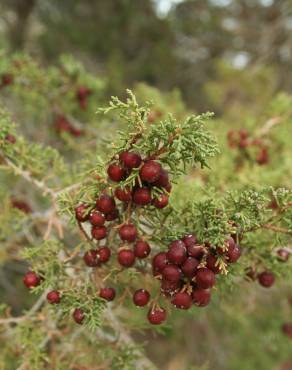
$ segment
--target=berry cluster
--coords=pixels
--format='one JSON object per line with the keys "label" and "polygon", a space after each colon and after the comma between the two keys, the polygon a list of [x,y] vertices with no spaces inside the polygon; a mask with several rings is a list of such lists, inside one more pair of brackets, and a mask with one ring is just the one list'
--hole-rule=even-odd
{"label": "berry cluster", "polygon": [[257,149],[254,160],[260,165],[266,165],[269,161],[269,155],[267,146],[264,144],[262,139],[258,138],[252,138],[249,132],[245,129],[241,129],[237,131],[231,130],[227,133],[228,144],[230,148],[237,148],[241,151],[239,152],[243,152],[247,155],[246,151],[248,147],[253,147]]}
{"label": "berry cluster", "polygon": [[[105,189],[98,198],[94,208],[84,204],[80,204],[75,210],[75,215],[79,225],[84,230],[80,223],[88,222],[91,226],[91,239],[98,241],[106,239],[109,233],[110,225],[109,223],[121,219],[122,212],[128,212],[128,210],[150,205],[158,209],[165,208],[168,204],[168,194],[171,190],[171,186],[168,173],[157,161],[150,159],[144,159],[137,153],[129,151],[125,151],[119,154],[118,158],[110,163],[107,169],[108,177],[110,181],[110,189]],[[130,214],[126,216],[126,221],[115,225],[111,225],[111,229],[117,229],[121,245],[116,253],[117,261],[122,268],[127,268],[132,267],[135,263],[136,259],[144,259],[150,254],[151,248],[149,244],[143,237],[135,224],[130,220]],[[106,263],[111,259],[112,251],[108,246],[104,245],[98,248],[89,250],[84,254],[83,259],[85,263],[88,267],[98,267]],[[146,291],[141,289],[134,293],[134,303],[140,306],[146,305],[150,298],[150,294]],[[112,301],[115,297],[116,293],[114,288],[110,287],[102,287],[99,292],[99,296],[108,301]],[[139,175],[139,179],[137,178],[134,186],[118,186],[118,184],[129,176],[134,169]],[[82,323],[84,319],[80,319],[80,309],[76,309],[73,316],[76,323]],[[160,189],[159,195],[155,197],[151,192],[154,187]],[[112,195],[107,194],[113,188]],[[76,320],[76,311],[79,317]],[[112,186],[113,182],[117,186]]]}
{"label": "berry cluster", "polygon": [[[170,298],[172,304],[179,309],[189,309],[193,304],[200,307],[208,305],[211,298],[211,293],[210,289],[216,284],[216,274],[220,273],[220,266],[219,259],[227,263],[233,263],[237,261],[241,254],[241,249],[231,237],[227,240],[224,247],[217,248],[213,248],[207,243],[199,243],[195,235],[189,234],[178,240],[171,242],[167,252],[160,252],[154,256],[152,263],[153,271],[153,275],[160,280],[161,284],[160,289],[163,295]],[[161,322],[155,322],[156,324]]]}

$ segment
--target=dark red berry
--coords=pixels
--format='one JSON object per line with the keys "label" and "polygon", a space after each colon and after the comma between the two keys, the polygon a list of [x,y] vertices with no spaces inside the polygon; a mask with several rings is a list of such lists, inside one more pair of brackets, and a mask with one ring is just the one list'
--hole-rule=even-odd
{"label": "dark red berry", "polygon": [[162,168],[160,172],[160,174],[157,180],[153,182],[153,185],[157,187],[163,187],[163,188],[171,186],[170,185],[168,172],[164,169]]}
{"label": "dark red berry", "polygon": [[146,205],[150,203],[151,203],[152,198],[151,197],[151,193],[149,189],[145,187],[141,187],[143,188],[138,188],[134,190],[133,195],[133,200],[135,204],[140,205]]}
{"label": "dark red berry", "polygon": [[287,262],[289,258],[290,254],[290,252],[286,249],[282,248],[277,250],[277,257],[279,261],[283,262]]}
{"label": "dark red berry", "polygon": [[158,162],[151,160],[149,160],[144,164],[140,170],[140,176],[141,180],[146,182],[151,183],[155,182],[159,177],[161,172],[161,166]]}
{"label": "dark red berry", "polygon": [[196,245],[197,243],[197,239],[195,235],[191,234],[184,236],[182,240],[187,248],[190,247],[192,247]]}
{"label": "dark red berry", "polygon": [[40,283],[41,279],[40,278],[36,273],[32,271],[28,271],[24,276],[23,278],[23,282],[26,286],[26,287],[30,289],[31,288],[37,287]]}
{"label": "dark red berry", "polygon": [[61,297],[59,292],[57,291],[50,291],[47,295],[47,299],[50,304],[56,304],[60,303]]}
{"label": "dark red berry", "polygon": [[205,252],[205,250],[203,246],[201,245],[190,245],[192,246],[187,246],[187,250],[188,256],[193,257],[199,259],[201,259],[203,256]]}
{"label": "dark red berry", "polygon": [[84,100],[89,95],[92,93],[91,89],[85,86],[81,86],[79,87],[78,88],[76,94],[78,100]]}
{"label": "dark red berry", "polygon": [[109,196],[110,195],[102,194],[96,202],[96,206],[98,210],[102,213],[108,214],[114,212],[116,207],[115,201],[113,197]]}
{"label": "dark red berry", "polygon": [[169,264],[165,267],[164,268],[162,271],[162,275],[163,279],[167,280],[171,282],[177,282],[181,279],[182,275],[180,268],[178,266]]}
{"label": "dark red berry", "polygon": [[187,277],[191,279],[195,276],[199,262],[198,260],[192,257],[188,257],[182,265],[181,267],[183,274]]}
{"label": "dark red berry", "polygon": [[121,265],[125,267],[130,267],[134,265],[135,261],[135,256],[133,251],[128,249],[123,249],[118,252],[118,261],[120,264]]}
{"label": "dark red berry", "polygon": [[211,298],[211,294],[209,290],[207,289],[205,289],[195,288],[192,293],[192,297],[194,304],[200,307],[203,307],[209,304]]}
{"label": "dark red berry", "polygon": [[23,212],[27,214],[32,212],[32,210],[29,204],[26,202],[22,200],[15,199],[11,199],[11,203],[12,207],[18,209]]}
{"label": "dark red berry", "polygon": [[103,215],[99,212],[95,210],[96,211],[92,211],[89,216],[89,222],[94,226],[101,226],[105,223],[105,219],[104,215]]}
{"label": "dark red berry", "polygon": [[196,281],[199,288],[207,289],[210,288],[215,285],[216,280],[214,272],[207,268],[201,268],[197,270],[196,277]]}
{"label": "dark red berry", "polygon": [[97,254],[97,251],[93,249],[92,249],[84,253],[83,259],[86,265],[90,267],[96,267],[100,265]]}
{"label": "dark red berry", "polygon": [[136,257],[141,258],[145,258],[150,254],[151,250],[150,245],[146,242],[142,240],[140,240],[136,242],[134,248],[134,253]]}
{"label": "dark red berry", "polygon": [[217,253],[222,255],[226,253],[230,250],[232,250],[235,246],[235,242],[233,238],[231,237],[227,239],[224,243],[224,247],[217,247],[216,249]]}
{"label": "dark red berry", "polygon": [[134,224],[125,224],[119,228],[119,235],[121,239],[130,242],[134,242],[137,237],[137,230]]}
{"label": "dark red berry", "polygon": [[150,323],[154,325],[158,325],[165,321],[166,317],[166,313],[165,309],[161,308],[151,308],[149,311],[147,316]]}
{"label": "dark red berry", "polygon": [[107,228],[104,226],[94,226],[93,228],[92,226],[91,233],[92,237],[97,240],[101,240],[105,238],[107,235]]}
{"label": "dark red berry", "polygon": [[258,154],[256,158],[256,162],[260,165],[264,165],[268,163],[269,162],[269,158],[268,149],[266,148],[262,148]]}
{"label": "dark red berry", "polygon": [[219,267],[218,260],[214,255],[210,254],[209,253],[206,259],[206,264],[207,268],[214,272],[216,274],[220,273],[220,269]]}
{"label": "dark red berry", "polygon": [[288,336],[288,337],[292,339],[292,322],[290,323],[284,323],[282,326],[282,330],[284,334]]}
{"label": "dark red berry", "polygon": [[99,248],[97,251],[97,255],[99,262],[104,263],[108,262],[108,259],[109,261],[111,254],[111,250],[107,247],[106,246]]}
{"label": "dark red berry", "polygon": [[133,301],[136,306],[142,307],[148,304],[148,303],[150,299],[150,295],[148,291],[143,289],[136,290],[133,296]]}
{"label": "dark red berry", "polygon": [[190,295],[185,292],[179,292],[177,293],[176,293],[171,301],[171,302],[176,308],[183,309],[189,309],[192,305],[192,299]]}
{"label": "dark red berry", "polygon": [[84,311],[82,309],[78,308],[76,308],[73,313],[73,318],[76,323],[81,325],[83,323],[85,316]]}
{"label": "dark red berry", "polygon": [[273,285],[275,281],[275,277],[273,273],[272,272],[264,271],[258,275],[258,280],[261,286],[268,288],[272,286]]}
{"label": "dark red berry", "polygon": [[88,220],[89,216],[89,206],[85,204],[81,204],[75,208],[75,214],[77,221],[82,222],[84,222]]}
{"label": "dark red berry", "polygon": [[16,139],[14,135],[10,134],[8,134],[5,136],[5,140],[11,143],[11,144],[15,144],[16,143]]}
{"label": "dark red berry", "polygon": [[99,296],[104,299],[108,301],[111,301],[115,299],[116,293],[114,288],[106,287],[105,288],[101,288],[100,291]]}
{"label": "dark red berry", "polygon": [[119,217],[119,213],[118,209],[115,209],[114,211],[105,215],[105,220],[108,221],[112,221],[118,218]]}
{"label": "dark red berry", "polygon": [[6,74],[2,74],[1,78],[1,82],[2,86],[7,86],[12,84],[13,82],[13,75],[8,73],[4,73]]}
{"label": "dark red berry", "polygon": [[241,255],[241,251],[240,246],[236,244],[233,248],[229,248],[226,254],[227,259],[229,263],[234,263],[239,259]]}
{"label": "dark red berry", "polygon": [[168,204],[168,196],[165,194],[161,194],[157,199],[156,197],[153,201],[153,204],[156,208],[161,209],[165,208]]}
{"label": "dark red berry", "polygon": [[119,188],[119,187],[115,189],[115,194],[116,198],[123,202],[127,202],[131,201],[132,197],[132,192],[130,188],[129,187],[123,188]]}
{"label": "dark red berry", "polygon": [[181,240],[177,240],[173,242],[172,242],[167,253],[167,257],[168,261],[174,264],[181,265],[186,260],[187,256],[187,252],[186,248],[184,244]]}
{"label": "dark red berry", "polygon": [[167,296],[171,296],[179,290],[181,289],[182,285],[183,284],[179,281],[177,282],[173,282],[166,280],[162,280],[161,283],[161,290],[163,294]]}
{"label": "dark red berry", "polygon": [[137,168],[139,167],[142,161],[141,157],[139,154],[132,152],[125,151],[125,152],[120,153],[119,157],[120,161],[124,164],[124,166],[130,169]]}
{"label": "dark red berry", "polygon": [[116,164],[112,164],[110,165],[109,166],[107,172],[110,179],[115,182],[119,182],[123,179],[125,175],[125,171],[120,165]]}
{"label": "dark red berry", "polygon": [[167,256],[166,252],[161,252],[157,254],[156,254],[153,259],[152,264],[154,273],[155,272],[162,272],[162,271],[168,263]]}

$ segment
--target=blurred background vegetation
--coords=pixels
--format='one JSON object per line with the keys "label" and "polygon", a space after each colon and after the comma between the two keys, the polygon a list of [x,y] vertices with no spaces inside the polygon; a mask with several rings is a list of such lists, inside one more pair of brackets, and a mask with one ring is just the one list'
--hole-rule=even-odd
{"label": "blurred background vegetation", "polygon": [[[271,93],[281,90],[291,91],[292,43],[292,4],[291,0],[139,0],[0,0],[0,47],[6,47],[13,51],[23,49],[30,51],[45,63],[52,63],[61,54],[69,52],[79,59],[93,72],[107,76],[108,80],[107,90],[109,94],[119,93],[126,87],[130,87],[137,81],[143,81],[164,90],[176,88],[181,91],[184,99],[191,108],[198,111],[211,110],[221,113],[236,100],[241,99],[248,103],[254,104],[254,94],[261,100]],[[211,81],[224,81],[225,86],[224,100],[209,96],[205,87]],[[249,97],[242,88],[242,82],[245,87],[253,81],[253,73],[262,82],[257,91],[251,91]]]}
{"label": "blurred background vegetation", "polygon": [[[287,128],[291,121],[291,99],[280,93],[292,93],[292,0],[88,0],[0,0],[0,48],[11,53],[22,51],[28,52],[46,68],[56,64],[64,53],[71,54],[85,65],[86,69],[99,79],[103,97],[98,96],[87,113],[77,112],[79,121],[96,120],[94,113],[98,105],[107,100],[110,95],[122,95],[126,88],[133,88],[139,99],[150,98],[157,102],[156,108],[163,115],[172,110],[179,118],[190,111],[201,112],[208,110],[216,112],[215,131],[224,155],[213,163],[214,172],[207,175],[209,181],[225,191],[231,184],[235,187],[250,185],[259,186],[265,185],[288,186],[291,179],[291,163],[287,157],[289,132]],[[259,287],[246,282],[241,285],[241,293],[227,294],[221,302],[216,297],[210,309],[198,312],[192,320],[190,313],[176,313],[170,327],[165,329],[166,336],[159,333],[154,336],[150,330],[134,334],[138,342],[147,341],[146,352],[160,369],[175,370],[187,369],[238,370],[291,370],[291,340],[284,338],[279,328],[285,315],[285,320],[291,320],[291,310],[287,298],[291,290],[291,283],[287,282],[272,292],[263,292]],[[271,164],[268,171],[262,167],[245,167],[240,174],[234,171],[234,155],[229,155],[225,136],[229,129],[245,127],[252,131],[261,127],[270,117],[283,116],[286,124],[276,129],[275,139],[271,137]],[[6,299],[18,313],[27,301],[26,291],[23,296],[18,296],[20,287],[9,286],[7,291],[14,293],[7,296],[6,287],[2,286]],[[41,135],[31,119],[23,123],[22,129],[30,139],[37,140]],[[35,115],[35,121],[46,120],[51,106],[47,107],[44,100],[41,115]],[[70,142],[66,148],[50,136],[53,145],[71,155]],[[24,110],[26,97],[24,91],[20,97]],[[24,113],[20,108],[17,121],[21,122]],[[97,129],[101,127],[92,123],[95,138]],[[38,108],[29,100],[30,110]],[[67,100],[63,110],[70,109]],[[72,147],[79,148],[74,141]],[[17,117],[16,109],[11,109]],[[158,90],[166,93],[161,96]]]}

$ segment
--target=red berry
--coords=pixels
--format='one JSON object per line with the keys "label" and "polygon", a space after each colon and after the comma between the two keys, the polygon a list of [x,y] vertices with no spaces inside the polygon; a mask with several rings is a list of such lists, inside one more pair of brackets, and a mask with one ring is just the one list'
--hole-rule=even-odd
{"label": "red berry", "polygon": [[130,188],[129,187],[123,188],[119,188],[119,187],[115,189],[115,194],[116,198],[123,202],[127,202],[131,201],[132,197],[132,192]]}
{"label": "red berry", "polygon": [[211,294],[209,290],[197,288],[193,290],[192,295],[193,300],[194,304],[200,307],[203,307],[209,304],[211,298]]}
{"label": "red berry", "polygon": [[205,252],[205,250],[203,246],[201,245],[190,245],[192,246],[187,246],[187,252],[188,256],[193,257],[199,259],[201,259],[203,256]]}
{"label": "red berry", "polygon": [[215,285],[216,280],[214,272],[207,268],[201,268],[197,270],[196,279],[197,284],[199,288],[207,289],[210,288]]}
{"label": "red berry", "polygon": [[162,169],[160,164],[159,163],[152,160],[149,160],[144,164],[140,170],[140,176],[141,180],[146,182],[151,183],[155,182],[159,177]]}
{"label": "red berry", "polygon": [[220,273],[219,264],[217,263],[218,259],[213,255],[212,254],[208,254],[207,259],[206,257],[206,262],[207,268],[214,272],[216,274]]}
{"label": "red berry", "polygon": [[264,271],[258,275],[258,280],[261,286],[268,288],[272,286],[273,285],[275,281],[275,277],[273,273],[266,271]]}
{"label": "red berry", "polygon": [[237,261],[240,258],[241,254],[241,250],[239,246],[239,245],[236,244],[233,248],[229,248],[226,254],[227,258],[229,263],[233,263]]}
{"label": "red berry", "polygon": [[82,222],[88,221],[89,215],[88,209],[89,211],[89,206],[85,204],[81,204],[75,208],[75,214],[77,221]]}
{"label": "red berry", "polygon": [[118,218],[119,217],[119,213],[118,209],[115,209],[114,211],[105,215],[105,220],[108,221],[112,221]]}
{"label": "red berry", "polygon": [[23,212],[27,214],[32,212],[32,210],[30,206],[27,202],[21,200],[15,199],[11,199],[11,203],[12,207],[18,209]]}
{"label": "red berry", "polygon": [[114,212],[116,207],[115,201],[112,197],[105,194],[102,194],[96,202],[96,206],[98,210],[102,213],[108,214]]}
{"label": "red berry", "polygon": [[57,291],[50,291],[47,295],[47,299],[50,304],[56,304],[60,303],[61,297],[60,298],[60,293]]}
{"label": "red berry", "polygon": [[130,242],[134,242],[137,237],[137,230],[134,224],[125,224],[119,228],[119,235],[121,239]]}
{"label": "red berry", "polygon": [[111,250],[107,247],[106,246],[99,248],[97,251],[97,255],[99,262],[104,263],[108,262],[110,258],[111,254]]}
{"label": "red berry", "polygon": [[140,205],[146,205],[150,203],[151,203],[152,198],[151,197],[151,193],[149,189],[145,187],[141,187],[143,188],[138,188],[134,190],[133,195],[133,200],[135,204]]}
{"label": "red berry", "polygon": [[125,267],[130,267],[134,265],[135,261],[135,256],[133,251],[128,249],[123,249],[118,252],[118,261],[120,264],[121,265]]}
{"label": "red berry", "polygon": [[100,265],[97,254],[97,251],[93,249],[92,249],[84,253],[83,259],[86,265],[90,267],[96,267]]}
{"label": "red berry", "polygon": [[268,163],[269,161],[269,156],[267,148],[262,148],[258,154],[256,158],[256,161],[259,165],[263,165]]}
{"label": "red berry", "polygon": [[110,165],[109,166],[107,172],[110,179],[115,182],[119,182],[123,179],[125,175],[125,171],[120,165],[116,164],[112,164]]}
{"label": "red berry", "polygon": [[222,255],[226,253],[230,250],[232,250],[235,246],[235,242],[233,238],[231,237],[227,239],[224,243],[224,247],[217,247],[216,249],[217,253]]}
{"label": "red berry", "polygon": [[292,321],[291,323],[287,323],[283,324],[282,329],[283,333],[288,336],[288,337],[292,339]]}
{"label": "red berry", "polygon": [[249,136],[249,132],[245,129],[240,129],[238,132],[241,139],[247,139]]}
{"label": "red berry", "polygon": [[171,243],[169,249],[167,253],[167,257],[168,261],[174,264],[180,265],[181,264],[186,260],[187,256],[187,252],[186,248],[184,244],[181,240],[176,240]]}
{"label": "red berry", "polygon": [[161,252],[157,254],[156,254],[153,259],[152,264],[154,272],[161,272],[168,263],[167,256],[166,252]]}
{"label": "red berry", "polygon": [[114,288],[106,287],[105,288],[101,288],[100,291],[99,296],[104,299],[108,301],[111,301],[115,299],[116,293]]}
{"label": "red berry", "polygon": [[166,194],[162,194],[158,197],[160,198],[156,198],[153,200],[153,204],[156,208],[160,209],[165,208],[168,204],[168,196]]}
{"label": "red berry", "polygon": [[107,235],[107,228],[104,226],[93,226],[91,230],[91,234],[94,239],[99,240],[104,239]]}
{"label": "red berry", "polygon": [[166,280],[170,281],[171,282],[177,282],[181,279],[182,275],[181,271],[178,266],[169,264],[171,265],[169,265],[165,266],[162,272],[162,277]]}
{"label": "red berry", "polygon": [[6,74],[2,74],[1,78],[2,86],[7,86],[13,83],[13,75],[8,73],[4,73]]}
{"label": "red berry", "polygon": [[192,257],[188,257],[182,265],[181,269],[182,269],[183,274],[187,277],[191,279],[192,278],[195,276],[199,262],[198,260]]}
{"label": "red berry", "polygon": [[120,153],[119,157],[120,161],[124,164],[124,166],[130,169],[137,168],[139,167],[142,161],[141,156],[138,154],[133,152],[129,152],[125,151],[125,152]]}
{"label": "red berry", "polygon": [[94,226],[101,226],[105,223],[105,219],[104,215],[103,215],[99,212],[95,210],[96,211],[92,211],[89,216],[89,222]]}
{"label": "red berry", "polygon": [[183,240],[184,243],[187,248],[190,247],[192,247],[196,245],[197,243],[197,239],[195,235],[191,234],[184,236],[182,240]]}
{"label": "red berry", "polygon": [[89,87],[84,86],[80,86],[77,90],[76,95],[78,100],[84,100],[87,96],[91,94],[91,89],[87,88]]}
{"label": "red berry", "polygon": [[165,321],[166,317],[166,313],[165,309],[161,308],[151,308],[149,311],[147,316],[150,323],[154,325],[158,325]]}
{"label": "red berry", "polygon": [[15,144],[16,143],[16,139],[14,135],[10,134],[8,134],[5,136],[5,140],[11,143],[11,144]]}
{"label": "red berry", "polygon": [[238,147],[242,149],[244,149],[248,147],[249,145],[249,141],[246,139],[240,139],[239,144],[238,142]]}
{"label": "red berry", "polygon": [[78,308],[76,308],[73,313],[73,318],[76,323],[81,325],[82,324],[85,317],[84,311],[82,309]]}
{"label": "red berry", "polygon": [[190,295],[185,292],[180,292],[176,293],[171,301],[171,302],[176,308],[183,309],[188,309],[191,307],[192,303],[192,299]]}
{"label": "red berry", "polygon": [[83,135],[84,132],[80,129],[73,126],[70,127],[70,132],[72,136],[78,137],[82,135]]}
{"label": "red berry", "polygon": [[161,290],[165,296],[171,296],[175,293],[180,289],[181,289],[182,285],[180,281],[176,282],[171,282],[167,280],[162,280],[161,283]]}
{"label": "red berry", "polygon": [[133,296],[133,301],[136,306],[142,307],[148,304],[148,303],[150,299],[150,295],[148,291],[143,289],[136,290]]}
{"label": "red berry", "polygon": [[24,275],[23,280],[23,282],[26,286],[28,289],[33,288],[39,285],[41,280],[39,276],[34,272],[33,271],[29,271]]}
{"label": "red berry", "polygon": [[136,257],[141,258],[145,258],[150,254],[151,250],[150,245],[146,242],[142,240],[138,240],[140,241],[137,241],[134,247],[134,253]]}
{"label": "red berry", "polygon": [[277,250],[277,256],[279,261],[283,262],[287,262],[289,258],[290,254],[290,252],[286,249],[282,248]]}
{"label": "red berry", "polygon": [[170,186],[169,177],[168,172],[164,169],[162,168],[160,172],[160,174],[157,180],[153,182],[153,185],[157,187],[161,187],[165,188]]}

